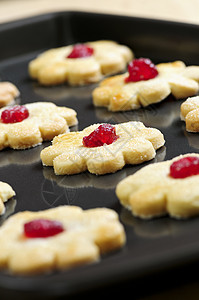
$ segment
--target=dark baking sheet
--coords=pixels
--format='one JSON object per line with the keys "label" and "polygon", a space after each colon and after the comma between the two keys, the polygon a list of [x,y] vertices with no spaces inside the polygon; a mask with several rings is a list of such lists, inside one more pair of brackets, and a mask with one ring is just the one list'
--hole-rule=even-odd
{"label": "dark baking sheet", "polygon": [[163,132],[166,140],[165,147],[157,151],[157,155],[154,160],[139,166],[128,166],[114,174],[97,177],[86,172],[82,174],[70,176],[55,176],[51,168],[42,168],[39,156],[42,149],[51,143],[46,143],[33,149],[22,151],[15,151],[7,149],[0,152],[0,180],[7,182],[12,185],[18,195],[7,203],[7,214],[0,219],[1,224],[9,214],[25,210],[41,210],[65,204],[78,205],[85,209],[105,206],[117,211],[126,231],[127,242],[123,249],[109,255],[105,255],[100,262],[71,270],[32,277],[15,277],[0,271],[0,296],[10,297],[20,295],[21,299],[26,296],[31,297],[78,296],[82,293],[96,296],[108,289],[113,294],[119,290],[123,293],[129,286],[135,298],[152,290],[156,291],[164,283],[167,287],[171,282],[172,275],[183,280],[190,278],[192,273],[188,276],[181,276],[189,268],[197,267],[199,260],[199,218],[178,221],[167,217],[144,221],[134,217],[121,206],[115,194],[115,187],[119,181],[147,164],[168,159],[183,153],[194,152],[199,152],[199,140],[198,135],[185,132],[185,124],[180,120],[179,111],[182,101],[177,101],[171,97],[159,104],[132,112],[112,113],[103,108],[96,108],[92,106],[91,92],[97,85],[92,85],[84,87],[71,87],[67,85],[56,87],[40,87],[37,83],[30,80],[27,71],[28,62],[43,50],[72,43],[104,39],[115,40],[132,48],[136,56],[150,57],[155,63],[182,59],[186,64],[199,64],[199,26],[146,19],[109,15],[74,12],[59,12],[40,16],[15,22],[0,25],[0,79],[10,81],[17,85],[21,92],[20,102],[25,103],[39,101],[51,101],[58,105],[64,105],[73,108],[77,111],[79,121],[78,130],[97,122],[121,123],[130,120],[142,121],[145,125],[158,128]]}

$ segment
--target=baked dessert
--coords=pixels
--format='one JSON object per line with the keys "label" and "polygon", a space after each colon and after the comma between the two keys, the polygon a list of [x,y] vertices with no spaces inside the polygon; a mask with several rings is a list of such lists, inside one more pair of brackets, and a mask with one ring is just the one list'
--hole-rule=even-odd
{"label": "baked dessert", "polygon": [[4,182],[0,181],[0,215],[3,215],[5,212],[5,207],[4,203],[8,201],[8,200],[14,196],[15,196],[15,192],[10,185]]}
{"label": "baked dessert", "polygon": [[111,111],[125,111],[137,109],[141,107],[145,107],[151,104],[159,102],[165,99],[170,93],[177,99],[184,98],[191,96],[196,95],[199,89],[199,66],[190,66],[186,67],[182,61],[177,61],[169,63],[162,63],[155,66],[149,59],[143,58],[139,59],[135,59],[129,64],[127,73],[121,75],[113,76],[103,80],[97,88],[95,88],[92,94],[93,98],[93,105],[100,107],[106,107]]}
{"label": "baked dessert", "polygon": [[68,131],[68,126],[71,126],[77,124],[76,112],[72,109],[64,107],[59,107],[52,103],[48,102],[37,102],[29,104],[0,109],[0,114],[1,118],[0,123],[0,150],[9,147],[15,149],[24,149],[36,146],[44,141],[53,139],[53,137],[57,135]]}
{"label": "baked dessert", "polygon": [[53,140],[51,146],[44,148],[41,152],[41,159],[44,166],[53,166],[56,175],[75,174],[83,172],[87,170],[91,173],[99,175],[109,173],[113,173],[123,168],[125,164],[139,164],[154,158],[156,154],[156,150],[164,145],[165,141],[163,135],[159,130],[152,128],[146,128],[142,122],[128,122],[115,125],[107,124],[95,124],[90,126],[79,132],[72,132],[57,136]]}
{"label": "baked dessert", "polygon": [[[78,189],[93,187],[99,189],[107,190],[111,189],[115,189],[116,185],[122,180],[133,173],[134,173],[140,168],[140,164],[132,167],[127,168],[123,168],[120,172],[116,172],[112,174],[106,174],[102,176],[97,176],[89,172],[85,172],[81,173],[71,176],[57,176],[54,172],[53,168],[43,168],[43,175],[46,181],[44,181],[43,196],[48,203],[48,195],[49,187],[48,182],[50,181],[53,185],[55,181],[57,187],[63,187],[67,200],[70,205],[76,201],[76,196],[78,196]],[[166,160],[165,159],[166,153],[166,147],[164,146],[158,150],[154,159],[149,163],[154,163]],[[19,153],[16,150],[15,153]]]}
{"label": "baked dessert", "polygon": [[134,215],[146,219],[168,214],[172,217],[177,218],[186,218],[198,215],[199,211],[198,198],[199,200],[199,188],[198,184],[199,176],[199,154],[193,153],[189,154],[181,155],[167,161],[149,165],[143,168],[134,174],[126,178],[119,183],[116,188],[116,193],[122,205],[131,210]]}
{"label": "baked dessert", "polygon": [[100,255],[121,248],[125,243],[125,233],[123,227],[119,221],[117,213],[111,209],[105,208],[98,208],[83,210],[79,207],[75,206],[60,206],[51,209],[35,212],[26,211],[18,213],[12,216],[4,222],[0,229],[0,242],[1,246],[0,257],[0,269],[4,268],[11,273],[23,275],[40,273],[69,268],[88,263],[99,261]]}
{"label": "baked dessert", "polygon": [[42,85],[58,85],[67,82],[71,85],[81,85],[98,82],[104,76],[117,73],[125,70],[127,63],[133,59],[133,53],[127,46],[121,45],[113,41],[97,41],[93,42],[89,42],[84,44],[78,44],[47,50],[29,63],[29,73],[32,79],[36,79]]}
{"label": "baked dessert", "polygon": [[0,216],[0,227],[10,215],[14,213],[17,202],[18,201],[14,198],[16,197],[13,197],[9,199],[10,200],[6,202],[5,208],[5,212],[4,214]]}
{"label": "baked dessert", "polygon": [[197,97],[192,97],[188,98],[185,102],[182,103],[181,108],[181,119],[185,121],[186,125],[186,130],[189,132],[199,132],[199,96],[195,96]]}
{"label": "baked dessert", "polygon": [[0,107],[2,107],[13,103],[16,98],[19,97],[20,93],[16,86],[13,84],[9,82],[0,82]]}

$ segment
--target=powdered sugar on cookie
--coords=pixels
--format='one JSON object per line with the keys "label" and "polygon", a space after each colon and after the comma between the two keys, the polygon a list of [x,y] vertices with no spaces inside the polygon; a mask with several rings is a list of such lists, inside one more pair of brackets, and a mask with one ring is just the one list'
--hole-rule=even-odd
{"label": "powdered sugar on cookie", "polygon": [[197,97],[192,97],[188,98],[185,102],[182,103],[181,108],[181,119],[185,121],[186,125],[186,130],[190,132],[199,132],[199,96],[195,96]]}
{"label": "powdered sugar on cookie", "polygon": [[[186,67],[182,61],[177,61],[170,63],[162,63],[155,66],[155,70],[146,70],[142,67],[138,74],[134,74],[137,69],[137,65],[132,73],[133,75],[127,73],[111,77],[104,80],[100,83],[100,86],[93,90],[93,105],[100,107],[106,107],[111,111],[125,111],[137,109],[141,107],[145,107],[151,104],[160,102],[165,99],[168,95],[172,94],[177,99],[184,98],[190,96],[196,95],[199,89],[199,66],[190,66]],[[147,73],[143,75],[139,73],[142,71]],[[148,76],[151,72],[152,77]],[[137,78],[139,80],[133,80]],[[144,78],[144,80],[140,79]]]}
{"label": "powdered sugar on cookie", "polygon": [[4,203],[6,202],[15,195],[15,192],[10,185],[4,182],[0,181],[0,215],[4,214],[5,212],[5,207]]}
{"label": "powdered sugar on cookie", "polygon": [[[121,248],[125,242],[125,234],[124,229],[119,220],[116,212],[107,208],[96,208],[87,210],[83,210],[79,207],[75,206],[61,206],[56,208],[35,212],[26,211],[18,213],[10,217],[0,228],[0,242],[1,246],[0,257],[0,267],[6,269],[15,274],[30,274],[41,273],[58,269],[66,269],[80,265],[98,261],[102,253],[106,253]],[[38,222],[38,220],[44,220],[49,224],[59,223],[63,230],[58,230],[55,235],[48,236],[38,237],[29,237],[25,234],[30,222]],[[52,234],[52,226],[50,230]],[[39,226],[41,227],[41,221]],[[36,230],[38,231],[38,225]]]}
{"label": "powdered sugar on cookie", "polygon": [[[84,129],[83,131],[67,133],[54,138],[51,146],[46,148],[41,151],[41,159],[44,166],[53,166],[54,170],[57,175],[71,174],[75,174],[83,172],[87,170],[91,173],[98,174],[114,173],[118,170],[123,168],[125,164],[139,164],[154,158],[156,154],[156,150],[164,145],[164,138],[161,132],[154,128],[146,128],[142,122],[128,122],[115,125],[115,138],[114,135],[110,144],[108,145],[103,132],[103,139],[99,140],[94,133],[97,131],[102,124],[94,124]],[[96,141],[96,145],[87,148],[83,143],[85,137],[92,137],[92,144]],[[106,141],[103,145],[103,140]]]}
{"label": "powdered sugar on cookie", "polygon": [[192,154],[181,155],[170,160],[149,165],[143,168],[134,174],[121,181],[117,186],[116,193],[122,205],[126,207],[132,211],[133,215],[143,218],[151,218],[167,214],[176,218],[184,218],[199,215],[199,205],[198,201],[199,197],[199,188],[198,184],[199,176],[199,154],[191,153]]}
{"label": "powdered sugar on cookie", "polygon": [[[10,123],[5,122],[2,118],[0,125],[0,150],[9,147],[15,149],[24,149],[36,146],[44,141],[53,139],[57,135],[68,131],[68,126],[72,126],[77,124],[76,112],[72,109],[64,107],[59,107],[52,103],[48,102],[37,102],[24,105],[28,112],[23,119],[18,120],[18,110],[15,117],[13,117],[13,112],[11,115],[12,117]],[[2,117],[2,115],[5,110],[13,110],[13,108],[4,108],[0,110],[0,116]]]}
{"label": "powdered sugar on cookie", "polygon": [[2,107],[13,103],[16,98],[19,97],[20,93],[16,86],[13,84],[9,82],[0,82],[0,107]]}
{"label": "powdered sugar on cookie", "polygon": [[82,85],[97,82],[104,76],[117,73],[125,70],[127,64],[133,57],[133,53],[128,47],[112,41],[95,41],[82,44],[73,45],[52,49],[45,52],[29,63],[29,73],[32,78],[38,80],[41,85],[58,85],[67,82],[71,85]]}

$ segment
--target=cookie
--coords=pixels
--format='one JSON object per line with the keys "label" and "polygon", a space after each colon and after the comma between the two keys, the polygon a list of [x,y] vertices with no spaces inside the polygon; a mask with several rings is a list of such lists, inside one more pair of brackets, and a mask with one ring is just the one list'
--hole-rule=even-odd
{"label": "cookie", "polygon": [[20,93],[16,86],[13,84],[9,82],[0,82],[0,107],[2,107],[13,103],[16,98],[19,97]]}
{"label": "cookie", "polygon": [[6,202],[15,195],[15,192],[10,185],[4,182],[0,181],[0,215],[3,215],[5,212],[5,207],[4,203]]}
{"label": "cookie", "polygon": [[[92,94],[93,100],[93,104],[98,107],[106,107],[111,111],[125,111],[137,109],[141,107],[145,107],[151,104],[160,102],[165,99],[168,95],[172,94],[176,99],[185,98],[191,96],[196,95],[199,89],[199,66],[190,66],[186,67],[182,61],[177,61],[170,63],[162,63],[155,66],[152,62],[148,62],[148,59],[138,59],[131,62],[137,61],[141,66],[140,69],[141,75],[138,69],[138,74],[134,74],[138,68],[137,66],[130,68],[129,73],[115,76],[105,79],[100,83],[99,87],[95,88]],[[147,70],[141,65],[143,64],[142,60],[146,60],[146,66]],[[151,75],[142,80],[145,73]],[[153,68],[151,69],[151,64]]]}
{"label": "cookie", "polygon": [[[78,189],[94,187],[94,188],[101,189],[105,190],[114,189],[119,182],[123,179],[135,172],[141,167],[138,165],[134,167],[132,172],[132,168],[124,168],[118,172],[112,174],[108,174],[101,176],[97,176],[88,172],[85,172],[71,176],[57,176],[54,172],[52,168],[43,168],[43,174],[44,178],[48,181],[55,182],[57,186],[65,189],[70,191],[70,203],[72,203],[77,195],[77,191]],[[166,155],[166,147],[164,146],[157,151],[155,158],[150,162],[152,163],[159,162],[164,160]],[[16,150],[15,153],[19,153]]]}
{"label": "cookie", "polygon": [[52,103],[48,102],[35,102],[37,103],[32,103],[21,106],[16,106],[9,108],[4,108],[0,110],[1,121],[0,124],[0,150],[9,147],[15,149],[25,149],[36,146],[44,141],[51,140],[57,135],[68,131],[68,126],[72,126],[77,124],[76,112],[72,109],[64,107],[59,107]]}
{"label": "cookie", "polygon": [[33,274],[56,270],[65,269],[88,263],[99,261],[100,255],[121,248],[125,243],[125,233],[123,227],[119,221],[117,213],[111,209],[105,208],[98,208],[83,210],[79,207],[75,206],[62,206],[42,211],[34,212],[26,211],[15,214],[5,221],[3,225],[0,229],[0,242],[1,246],[0,257],[0,267],[6,269],[15,274]]}
{"label": "cookie", "polygon": [[127,46],[121,45],[113,41],[95,41],[82,44],[73,45],[47,50],[29,63],[29,73],[32,79],[36,79],[42,85],[58,85],[67,82],[71,85],[81,85],[98,82],[104,76],[117,73],[125,70],[127,64],[133,57],[133,53]]}
{"label": "cookie", "polygon": [[[115,125],[105,124],[95,124],[88,127],[81,131],[67,133],[54,138],[51,146],[44,148],[41,152],[41,159],[44,166],[53,166],[56,175],[75,174],[83,172],[87,170],[91,173],[99,175],[109,173],[113,173],[123,168],[125,164],[139,164],[154,158],[156,154],[156,150],[164,145],[165,142],[162,134],[159,130],[152,128],[146,128],[142,122],[128,122]],[[90,145],[84,145],[86,140]],[[103,141],[100,140],[102,136]],[[97,146],[91,143],[97,144]]]}
{"label": "cookie", "polygon": [[136,172],[136,173],[126,178],[119,183],[116,188],[116,193],[122,205],[127,208],[130,209],[133,215],[146,219],[168,214],[172,217],[177,218],[187,218],[192,216],[199,215],[199,207],[198,203],[199,195],[199,188],[198,184],[199,178],[199,154],[191,153],[192,154],[181,155],[167,161],[149,165]]}
{"label": "cookie", "polygon": [[199,96],[195,96],[197,97],[192,97],[188,98],[185,102],[182,103],[181,108],[181,119],[185,121],[186,125],[186,130],[189,132],[199,132]]}

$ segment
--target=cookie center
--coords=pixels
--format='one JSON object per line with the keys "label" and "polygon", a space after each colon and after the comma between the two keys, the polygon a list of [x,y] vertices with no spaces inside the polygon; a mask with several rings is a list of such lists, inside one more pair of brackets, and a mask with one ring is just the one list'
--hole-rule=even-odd
{"label": "cookie center", "polygon": [[148,80],[154,78],[158,75],[158,72],[156,67],[150,59],[146,58],[138,58],[140,59],[135,59],[131,62],[129,63],[128,68],[128,73],[129,73],[128,77],[124,78],[126,83],[131,82],[135,82],[144,80]]}
{"label": "cookie center", "polygon": [[4,123],[15,123],[20,122],[29,117],[29,113],[28,109],[24,106],[23,105],[19,106],[20,105],[3,110],[3,111],[1,115],[1,122]]}
{"label": "cookie center", "polygon": [[109,145],[110,144],[111,144],[118,139],[119,136],[116,135],[116,132],[115,127],[110,124],[102,124],[87,136],[83,137],[83,145],[90,148],[93,147],[97,147],[102,146],[105,144]]}
{"label": "cookie center", "polygon": [[55,220],[41,219],[35,219],[35,220],[28,222],[24,224],[24,233],[27,238],[45,238],[53,236],[58,234],[64,231],[64,230],[63,226],[61,222]]}
{"label": "cookie center", "polygon": [[199,159],[198,157],[190,156],[191,157],[186,157],[176,161],[171,164],[170,169],[170,176],[174,178],[185,178],[190,176],[197,175],[199,174]]}
{"label": "cookie center", "polygon": [[73,48],[71,52],[67,57],[67,58],[71,58],[73,59],[78,58],[82,58],[92,56],[94,52],[94,49],[91,47],[89,47],[83,44],[76,44]]}

